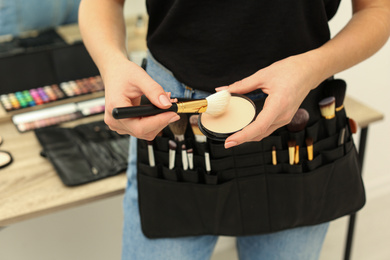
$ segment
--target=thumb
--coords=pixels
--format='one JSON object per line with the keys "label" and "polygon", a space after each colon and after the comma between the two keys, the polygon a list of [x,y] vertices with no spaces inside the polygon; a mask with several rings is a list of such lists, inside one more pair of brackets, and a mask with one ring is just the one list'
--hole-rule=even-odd
{"label": "thumb", "polygon": [[228,89],[230,93],[245,94],[250,92],[258,88],[260,84],[259,81],[259,79],[257,73],[256,73],[252,75],[236,82],[230,85],[229,85]]}
{"label": "thumb", "polygon": [[138,86],[140,86],[142,92],[148,99],[151,103],[158,107],[163,109],[165,108],[169,108],[172,104],[168,95],[161,86],[148,75],[145,73],[147,76],[142,78],[142,79],[139,83],[138,81]]}

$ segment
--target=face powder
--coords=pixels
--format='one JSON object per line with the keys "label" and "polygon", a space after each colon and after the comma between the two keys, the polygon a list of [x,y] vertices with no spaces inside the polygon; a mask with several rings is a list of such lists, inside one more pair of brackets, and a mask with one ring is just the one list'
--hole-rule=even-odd
{"label": "face powder", "polygon": [[204,113],[199,116],[199,127],[202,132],[209,138],[214,140],[223,141],[230,135],[242,129],[253,121],[256,115],[256,108],[254,104],[250,99],[245,96],[237,94],[232,94],[229,105],[224,113],[218,116],[213,116],[209,114]]}

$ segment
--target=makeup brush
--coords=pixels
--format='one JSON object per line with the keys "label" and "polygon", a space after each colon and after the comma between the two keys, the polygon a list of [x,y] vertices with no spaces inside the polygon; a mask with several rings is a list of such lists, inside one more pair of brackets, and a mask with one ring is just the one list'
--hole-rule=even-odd
{"label": "makeup brush", "polygon": [[294,164],[295,158],[295,153],[296,141],[294,140],[289,140],[288,143],[289,159],[289,164],[292,165]]}
{"label": "makeup brush", "polygon": [[192,170],[194,168],[193,161],[193,148],[187,148],[187,152],[188,164],[189,169]]}
{"label": "makeup brush", "polygon": [[170,130],[171,130],[174,135],[176,141],[179,142],[184,141],[185,139],[184,134],[185,134],[188,123],[188,118],[186,114],[180,114],[180,119],[168,125]]}
{"label": "makeup brush", "polygon": [[277,161],[276,148],[275,146],[272,146],[272,163],[273,165],[277,165]]}
{"label": "makeup brush", "polygon": [[195,140],[199,143],[205,143],[204,147],[205,151],[204,153],[205,163],[206,173],[209,174],[210,174],[211,170],[210,153],[209,155],[208,147],[206,143],[207,141],[207,137],[203,135],[203,134],[200,130],[198,124],[198,119],[199,115],[192,115],[189,120],[191,125],[191,127],[195,137]]}
{"label": "makeup brush", "polygon": [[112,114],[115,119],[119,119],[137,117],[149,116],[154,115],[165,112],[172,111],[178,113],[206,113],[217,116],[223,113],[227,107],[230,101],[231,94],[226,90],[222,90],[224,91],[217,92],[203,99],[188,101],[173,103],[171,107],[167,109],[161,109],[153,105],[146,105],[126,107],[114,108]]}
{"label": "makeup brush", "polygon": [[299,164],[300,159],[299,158],[299,145],[296,145],[295,148],[294,163],[295,164]]}
{"label": "makeup brush", "polygon": [[287,129],[291,132],[298,132],[304,129],[306,126],[308,122],[310,117],[308,112],[307,110],[303,108],[299,108],[295,114],[291,121],[287,126]]}
{"label": "makeup brush", "polygon": [[355,120],[351,118],[349,118],[349,124],[352,134],[353,134],[357,133],[358,126]]}
{"label": "makeup brush", "polygon": [[313,160],[313,138],[309,137],[306,138],[306,143],[307,153],[308,159],[309,161]]}
{"label": "makeup brush", "polygon": [[341,128],[339,135],[338,144],[339,146],[344,144],[345,140],[346,127],[342,127],[344,128]]}
{"label": "makeup brush", "polygon": [[335,98],[335,110],[336,112],[342,110],[344,106],[343,104],[344,102],[346,92],[346,88],[347,86],[345,81],[341,79],[335,79],[328,82],[327,83],[324,92],[325,96],[334,96]]}
{"label": "makeup brush", "polygon": [[186,146],[185,144],[182,144],[181,150],[182,164],[183,170],[188,170],[189,165],[188,160],[188,158]]}
{"label": "makeup brush", "polygon": [[200,143],[203,143],[207,141],[207,137],[200,131],[198,124],[198,119],[199,115],[193,115],[191,116],[190,116],[189,120],[191,127],[192,130],[195,137],[195,140]]}
{"label": "makeup brush", "polygon": [[176,151],[177,145],[175,141],[171,140],[169,140],[169,169],[173,169],[175,165],[175,161]]}
{"label": "makeup brush", "polygon": [[148,151],[149,166],[154,167],[155,165],[155,159],[154,154],[153,141],[147,141]]}
{"label": "makeup brush", "polygon": [[331,119],[335,117],[335,98],[334,96],[330,96],[321,100],[319,103],[321,114],[325,119]]}
{"label": "makeup brush", "polygon": [[[304,130],[309,120],[310,116],[307,110],[303,108],[299,108],[295,114],[291,121],[287,126],[287,128],[290,132],[295,133]],[[297,145],[295,140],[295,147],[294,154],[293,158],[294,164],[299,164],[300,159],[299,158],[299,145]],[[298,143],[300,143],[300,140],[298,140]]]}

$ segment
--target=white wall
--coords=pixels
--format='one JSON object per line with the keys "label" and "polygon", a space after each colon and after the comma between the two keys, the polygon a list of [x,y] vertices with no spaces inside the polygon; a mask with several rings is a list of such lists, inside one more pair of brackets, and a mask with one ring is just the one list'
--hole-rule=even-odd
{"label": "white wall", "polygon": [[[122,215],[121,203],[122,195],[117,197],[86,205],[15,224],[0,231],[0,259],[13,260],[45,260],[92,259],[97,260],[116,259],[120,258]],[[359,65],[336,76],[346,80],[348,84],[348,94],[360,100],[376,109],[385,113],[386,120],[371,126],[366,154],[365,173],[367,181],[368,199],[376,196],[383,190],[390,186],[390,176],[388,169],[387,162],[390,158],[390,140],[389,135],[390,123],[387,119],[390,115],[390,104],[388,100],[390,95],[390,45],[388,42],[385,47],[373,57]],[[347,20],[351,12],[349,1],[344,0],[338,13],[331,24],[332,30],[337,31]],[[137,14],[145,11],[143,0],[129,1],[126,7],[126,15]],[[387,229],[382,232],[390,232]]]}

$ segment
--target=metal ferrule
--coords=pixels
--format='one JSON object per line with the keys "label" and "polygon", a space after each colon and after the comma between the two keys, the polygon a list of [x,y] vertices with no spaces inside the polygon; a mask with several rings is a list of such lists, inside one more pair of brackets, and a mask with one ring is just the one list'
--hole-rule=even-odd
{"label": "metal ferrule", "polygon": [[182,102],[178,102],[177,105],[178,108],[177,113],[204,113],[207,109],[207,100],[205,99],[201,99],[203,100],[198,100]]}
{"label": "metal ferrule", "polygon": [[344,107],[344,105],[342,105],[336,108],[335,109],[336,113],[337,112],[341,111]]}

